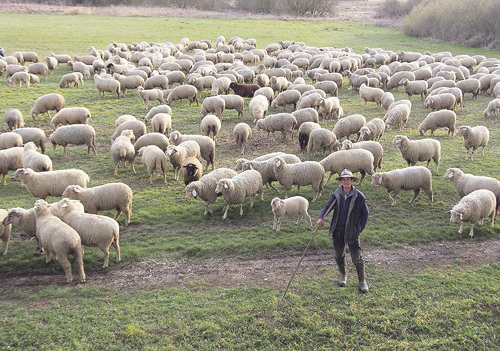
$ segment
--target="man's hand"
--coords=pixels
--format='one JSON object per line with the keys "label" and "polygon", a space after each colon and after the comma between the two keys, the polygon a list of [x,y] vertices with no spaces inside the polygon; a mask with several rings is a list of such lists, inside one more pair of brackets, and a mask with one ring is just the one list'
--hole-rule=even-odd
{"label": "man's hand", "polygon": [[322,227],[324,224],[324,222],[322,218],[318,218],[317,222],[317,226],[320,227]]}

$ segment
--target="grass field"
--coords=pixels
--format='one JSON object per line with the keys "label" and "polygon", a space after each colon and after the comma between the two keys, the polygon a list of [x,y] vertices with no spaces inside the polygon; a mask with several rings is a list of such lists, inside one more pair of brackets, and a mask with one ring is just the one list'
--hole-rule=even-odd
{"label": "grass field", "polygon": [[[33,242],[20,237],[18,230],[13,228],[14,236],[7,255],[0,258],[0,277],[58,274],[54,285],[42,287],[32,286],[2,290],[0,318],[3,324],[0,350],[57,350],[270,349],[463,350],[496,349],[499,341],[499,265],[470,266],[458,260],[451,266],[387,272],[369,262],[368,271],[372,291],[366,296],[358,295],[356,283],[341,291],[331,284],[337,273],[326,269],[320,276],[298,277],[282,310],[274,311],[280,291],[251,284],[242,287],[214,288],[199,280],[181,288],[125,291],[105,286],[87,285],[66,286],[59,263],[45,265],[43,258],[36,255]],[[97,130],[98,156],[87,155],[85,146],[72,146],[66,158],[61,147],[46,150],[56,169],[81,168],[91,176],[90,187],[118,180],[127,183],[134,191],[133,215],[129,228],[120,217],[122,263],[114,264],[115,252],[111,252],[109,271],[126,269],[137,262],[149,259],[203,260],[216,257],[264,257],[269,254],[301,252],[312,234],[306,225],[294,226],[291,218],[286,219],[279,234],[272,231],[272,214],[269,203],[275,194],[271,188],[264,191],[264,201],[257,200],[252,210],[246,201],[242,219],[235,205],[230,208],[227,220],[222,221],[222,200],[212,205],[215,215],[204,217],[202,202],[184,199],[184,185],[173,180],[173,170],[169,169],[167,186],[157,177],[152,187],[144,165],[136,165],[137,175],[122,167],[116,179],[109,150],[114,121],[121,114],[132,114],[142,120],[147,111],[137,93],[131,92],[123,99],[99,98],[91,79],[81,88],[59,89],[59,78],[70,70],[61,66],[47,80],[28,88],[0,84],[0,113],[15,107],[23,113],[27,126],[41,127],[50,134],[48,119],[32,121],[29,111],[37,97],[50,92],[59,92],[66,98],[66,106],[86,106],[92,113],[91,125]],[[103,50],[112,42],[178,42],[184,37],[196,40],[236,36],[257,38],[258,48],[283,39],[301,41],[313,46],[348,46],[358,53],[365,47],[381,47],[388,50],[449,51],[455,54],[478,54],[500,58],[499,52],[453,46],[439,42],[410,38],[397,31],[368,24],[295,21],[260,21],[165,18],[122,18],[91,16],[19,15],[0,14],[0,30],[6,55],[15,51],[36,51],[42,58],[51,52],[85,56],[90,45]],[[435,137],[443,144],[442,160],[437,174],[432,163],[435,204],[429,205],[423,193],[412,206],[408,205],[410,194],[402,191],[395,207],[391,207],[384,188],[370,186],[370,176],[359,188],[366,195],[371,214],[361,243],[390,248],[408,244],[437,243],[465,239],[469,229],[458,235],[458,223],[450,224],[448,211],[459,200],[451,183],[442,179],[447,167],[457,167],[469,173],[499,177],[500,129],[497,117],[484,118],[482,112],[492,97],[481,94],[476,101],[467,94],[464,110],[457,110],[458,124],[485,125],[490,129],[491,139],[485,155],[466,162],[462,138],[449,138],[444,130],[438,130]],[[275,150],[296,153],[303,160],[322,160],[321,154],[314,157],[300,153],[297,139],[266,138],[265,132],[255,132],[245,157],[252,158]],[[217,145],[216,167],[231,167],[240,155],[231,138],[232,126],[241,121],[232,109],[224,113],[222,132]],[[173,102],[173,128],[187,134],[199,133],[199,107]],[[0,208],[31,207],[35,199],[19,184],[8,179],[0,191]],[[361,113],[369,119],[383,116],[384,111],[371,103],[365,106],[358,94],[350,91],[345,84],[339,95],[346,115]],[[388,131],[383,138],[385,171],[407,166],[391,142],[400,131]],[[416,128],[428,113],[419,98],[414,96],[409,124],[402,133],[416,139],[421,138]],[[99,274],[103,256],[96,248],[85,248],[85,272]],[[476,226],[474,240],[492,239],[498,245],[499,227]],[[331,180],[319,201],[311,204],[309,212],[314,218],[338,184]],[[312,250],[328,248],[331,242],[324,231],[313,241]],[[302,190],[302,196],[312,200],[312,190],[307,187]],[[397,100],[407,98],[403,91],[392,91]],[[252,121],[246,104],[244,122]],[[334,121],[325,121],[322,126],[332,129]],[[0,132],[9,130],[2,120]]]}

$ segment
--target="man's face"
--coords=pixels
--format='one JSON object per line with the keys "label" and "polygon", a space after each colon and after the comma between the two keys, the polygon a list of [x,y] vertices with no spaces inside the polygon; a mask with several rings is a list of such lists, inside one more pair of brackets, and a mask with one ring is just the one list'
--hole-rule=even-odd
{"label": "man's face", "polygon": [[345,188],[349,189],[350,188],[351,188],[353,181],[353,179],[351,178],[341,178],[341,183],[344,187]]}

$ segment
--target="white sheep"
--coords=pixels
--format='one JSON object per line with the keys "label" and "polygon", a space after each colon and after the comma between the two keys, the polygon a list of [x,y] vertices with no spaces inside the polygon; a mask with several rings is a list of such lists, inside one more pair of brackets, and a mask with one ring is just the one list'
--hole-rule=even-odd
{"label": "white sheep", "polygon": [[267,98],[263,95],[255,95],[251,100],[249,103],[249,110],[252,117],[254,118],[253,123],[256,123],[256,121],[263,118],[266,114],[269,107],[269,102]]}
{"label": "white sheep", "polygon": [[496,205],[496,201],[495,194],[489,190],[485,189],[480,189],[472,192],[462,198],[459,203],[454,206],[451,211],[450,223],[454,223],[458,218],[462,222],[458,233],[460,234],[463,232],[464,222],[471,222],[471,229],[469,233],[470,238],[474,236],[474,224],[478,222],[482,224],[485,218],[490,218],[491,222],[491,227],[493,227],[496,213],[495,207]]}
{"label": "white sheep", "polygon": [[144,102],[144,109],[147,109],[149,105],[149,101],[153,101],[158,100],[160,104],[165,104],[164,98],[162,90],[156,89],[146,89],[140,85],[137,89],[137,90],[140,96]]}
{"label": "white sheep", "polygon": [[37,74],[41,75],[45,77],[45,81],[47,81],[47,77],[49,70],[49,69],[46,63],[40,62],[36,62],[38,63],[33,63],[29,65],[28,66],[28,72],[31,74]]}
{"label": "white sheep", "polygon": [[361,98],[365,102],[365,106],[366,106],[368,101],[376,103],[377,107],[381,107],[381,98],[385,91],[379,88],[378,88],[367,86],[364,82],[359,88],[359,93]]}
{"label": "white sheep", "polygon": [[221,118],[225,108],[225,100],[219,96],[210,96],[212,97],[208,97],[203,100],[201,108],[201,112],[200,112],[202,116],[206,116],[208,114],[212,113]]}
{"label": "white sheep", "polygon": [[221,122],[219,118],[217,116],[208,114],[204,116],[200,123],[200,128],[204,135],[208,136],[214,140],[215,142],[216,137],[219,133],[221,128]]}
{"label": "white sheep", "polygon": [[8,245],[10,240],[11,234],[12,224],[9,223],[4,225],[3,222],[7,216],[9,212],[3,209],[0,209],[0,237],[3,243],[3,248],[2,255],[6,255],[6,254],[8,250]]}
{"label": "white sheep", "polygon": [[120,90],[123,98],[127,95],[127,89],[136,89],[139,87],[144,87],[145,83],[144,79],[140,76],[136,75],[127,76],[119,74],[115,74],[114,73],[113,78],[120,82]]}
{"label": "white sheep", "polygon": [[174,101],[179,100],[188,99],[190,103],[190,107],[192,103],[195,102],[199,105],[197,96],[198,94],[197,88],[191,85],[180,85],[175,87],[174,87],[172,91],[170,93],[167,98],[167,102],[170,103]]}
{"label": "white sheep", "polygon": [[99,211],[108,210],[116,210],[117,212],[114,218],[116,220],[118,219],[122,212],[126,215],[125,225],[128,226],[132,212],[133,193],[130,187],[124,183],[118,182],[114,183],[108,183],[87,189],[79,185],[73,184],[67,186],[61,196],[77,200],[78,200],[83,204],[85,212],[93,214],[98,214]]}
{"label": "white sheep", "polygon": [[232,109],[237,111],[237,118],[243,118],[244,114],[244,98],[238,95],[231,94],[229,95],[218,95],[219,97],[223,99],[225,103],[225,106],[224,110],[227,110]]}
{"label": "white sheep", "polygon": [[209,207],[209,205],[215,202],[218,196],[215,190],[217,185],[218,180],[225,178],[231,178],[237,175],[236,171],[228,168],[219,168],[211,172],[202,176],[200,180],[189,183],[184,190],[186,191],[185,196],[186,199],[195,198],[199,198],[205,202],[205,210],[204,215],[207,215],[207,213],[213,214],[213,211]]}
{"label": "white sheep", "polygon": [[[167,113],[160,113],[162,112],[155,114],[151,119],[151,123],[153,131],[154,132],[163,134],[167,133],[168,134],[169,133],[172,126],[171,115]],[[145,123],[147,123],[147,121],[145,118]]]}
{"label": "white sheep", "polygon": [[408,166],[413,166],[420,161],[427,161],[426,167],[428,168],[431,160],[433,160],[436,165],[436,174],[438,171],[439,164],[441,157],[441,144],[438,140],[432,139],[411,140],[407,137],[403,135],[397,135],[392,142],[399,150],[404,160],[407,162]]}
{"label": "white sheep", "polygon": [[272,103],[272,101],[274,97],[274,92],[271,87],[263,86],[262,88],[258,89],[254,92],[254,97],[261,95],[265,97],[268,101],[268,104]]}
{"label": "white sheep", "polygon": [[212,84],[211,89],[211,96],[215,96],[221,94],[228,94],[230,89],[229,88],[230,82],[231,84],[231,79],[227,77],[222,76],[215,79]]}
{"label": "white sheep", "polygon": [[59,85],[60,88],[68,88],[72,83],[74,87],[79,87],[80,85],[84,86],[83,75],[79,72],[71,72],[73,73],[68,73],[63,75],[60,80]]}
{"label": "white sheep", "polygon": [[466,160],[468,159],[469,153],[469,149],[472,149],[470,154],[472,160],[478,148],[482,148],[482,155],[484,155],[484,150],[487,145],[489,141],[489,131],[487,127],[483,126],[478,126],[472,127],[463,125],[458,127],[456,133],[457,136],[462,136],[464,141],[464,145],[466,149]]}
{"label": "white sheep", "polygon": [[358,141],[367,141],[371,140],[375,141],[379,141],[383,135],[385,130],[385,122],[380,118],[374,118],[359,129],[359,136]]}
{"label": "white sheep", "polygon": [[71,268],[71,264],[68,259],[68,255],[73,255],[75,264],[76,264],[81,282],[85,282],[85,277],[83,259],[83,250],[80,237],[76,231],[57,217],[51,214],[48,203],[42,199],[35,202],[36,230],[37,237],[41,246],[44,250],[46,255],[46,263],[50,262],[51,256],[55,256],[63,268],[68,283],[72,283],[73,279]]}
{"label": "white sheep", "polygon": [[311,185],[315,193],[312,201],[314,202],[322,195],[325,170],[319,162],[312,161],[308,161],[292,164],[287,164],[282,157],[278,156],[271,161],[274,166],[275,175],[277,180],[285,189],[285,198],[288,198],[288,193],[291,189],[293,185],[297,185],[297,194],[300,194],[300,187],[303,186]]}
{"label": "white sheep", "polygon": [[31,76],[28,72],[20,71],[16,72],[10,76],[9,81],[12,85],[12,86],[16,86],[18,83],[20,88],[21,87],[23,83],[29,88],[30,86]]}
{"label": "white sheep", "polygon": [[385,129],[390,130],[393,125],[399,125],[401,131],[408,121],[409,116],[411,111],[411,107],[404,103],[401,103],[389,108],[384,117]]}
{"label": "white sheep", "polygon": [[318,108],[318,112],[322,115],[324,119],[337,119],[340,117],[339,113],[341,109],[340,101],[338,97],[330,97],[326,98],[321,98],[316,101],[316,107]]}
{"label": "white sheep", "polygon": [[116,119],[114,124],[115,128],[119,126],[121,124],[128,121],[136,120],[138,119],[134,116],[129,114],[125,114],[120,116]]}
{"label": "white sheep", "polygon": [[250,207],[253,207],[255,196],[260,194],[262,200],[263,192],[262,177],[258,171],[252,170],[247,170],[231,178],[223,178],[218,180],[215,190],[216,193],[221,193],[226,202],[224,209],[223,219],[226,219],[228,210],[231,204],[236,203],[240,205],[240,216],[243,216],[243,202],[247,197],[251,197],[251,202]]}
{"label": "white sheep", "polygon": [[125,129],[113,142],[110,149],[110,153],[113,159],[115,166],[115,176],[118,177],[118,169],[122,163],[125,168],[128,161],[134,174],[136,174],[134,163],[136,154],[134,146],[132,142],[135,138],[133,131],[129,129]]}
{"label": "white sheep", "polygon": [[486,117],[495,116],[500,116],[500,98],[496,98],[489,102],[486,109],[483,111],[483,115]]}
{"label": "white sheep", "polygon": [[301,96],[301,93],[297,90],[292,90],[286,90],[279,93],[273,100],[271,104],[271,108],[277,108],[281,106],[283,107],[283,111],[285,111],[288,104],[289,105],[293,105],[293,107],[294,111],[296,107],[299,100]]}
{"label": "white sheep", "polygon": [[323,128],[318,128],[320,129],[315,129],[310,132],[307,147],[307,153],[309,154],[313,153],[313,156],[315,156],[316,152],[319,148],[323,148],[323,155],[328,151],[329,154],[333,152],[335,148],[338,149],[339,144],[336,137],[335,133],[327,129]]}
{"label": "white sheep", "polygon": [[65,107],[56,113],[51,120],[52,127],[55,129],[60,125],[73,124],[88,124],[88,121],[91,117],[91,113],[87,108],[83,107]]}
{"label": "white sheep", "polygon": [[24,127],[24,120],[21,111],[16,108],[8,109],[5,113],[5,121],[11,131],[15,129],[21,128]]}
{"label": "white sheep", "polygon": [[246,144],[248,141],[252,136],[252,132],[251,127],[246,123],[242,122],[237,124],[236,124],[233,129],[233,137],[235,141],[237,148],[241,149],[241,153],[243,156],[245,148]]}
{"label": "white sheep", "polygon": [[420,95],[422,101],[427,95],[428,83],[424,80],[419,80],[411,81],[404,77],[400,83],[403,87],[405,92],[408,96],[409,100],[410,99],[412,95]]}
{"label": "white sheep", "polygon": [[63,96],[59,94],[55,93],[51,93],[43,95],[36,99],[35,103],[30,111],[30,115],[32,116],[33,120],[36,120],[38,115],[46,113],[51,119],[50,110],[54,110],[58,113],[65,105],[65,100]]}
{"label": "white sheep", "polygon": [[256,130],[263,130],[268,132],[268,138],[271,132],[274,136],[274,131],[281,131],[283,139],[286,138],[287,133],[292,134],[294,128],[297,122],[294,116],[288,113],[279,113],[277,114],[269,115],[262,119],[259,119],[256,123]]}
{"label": "white sheep", "polygon": [[117,257],[115,262],[119,263],[121,259],[120,255],[119,236],[119,224],[113,219],[108,217],[95,214],[84,213],[82,204],[76,200],[72,200],[65,198],[57,202],[61,212],[61,217],[62,221],[74,229],[79,234],[82,246],[97,247],[105,254],[104,261],[102,268],[107,268],[109,260],[109,248],[112,244],[116,251]]}
{"label": "white sheep", "polygon": [[464,80],[458,81],[455,86],[461,90],[463,95],[467,93],[471,93],[473,99],[477,97],[480,91],[481,87],[481,83],[479,79],[471,78],[469,78]]}
{"label": "white sheep", "polygon": [[95,87],[98,91],[98,95],[100,99],[102,93],[102,96],[104,99],[104,94],[105,92],[109,92],[113,93],[114,97],[119,100],[121,88],[120,83],[120,82],[112,78],[104,78],[100,76],[96,73],[94,76],[94,81]]}
{"label": "white sheep", "polygon": [[42,129],[33,127],[24,127],[17,129],[13,130],[13,132],[19,134],[22,138],[23,143],[25,144],[29,142],[34,142],[36,146],[40,148],[43,154],[45,150],[45,141],[46,137],[45,133]]}
{"label": "white sheep", "polygon": [[142,163],[145,165],[150,176],[150,185],[154,184],[153,183],[153,177],[156,171],[163,176],[164,183],[167,183],[166,177],[167,163],[167,158],[163,150],[161,150],[158,146],[154,145],[149,145],[140,148],[136,154],[141,157]]}
{"label": "white sheep", "polygon": [[91,147],[95,155],[97,155],[95,140],[95,130],[92,126],[85,124],[73,124],[71,125],[61,125],[51,134],[49,138],[55,151],[57,145],[63,146],[65,156],[67,156],[67,149],[69,144],[76,145],[80,145],[85,144],[88,148],[88,155],[90,152]]}
{"label": "white sheep", "polygon": [[157,105],[159,106],[152,107],[148,112],[145,117],[145,122],[149,121],[153,116],[159,113],[165,113],[170,115],[171,116],[173,115],[171,107],[167,105]]}
{"label": "white sheep", "polygon": [[[372,180],[371,185],[374,186],[381,185],[387,189],[387,193],[392,202],[391,206],[396,206],[396,198],[401,190],[414,190],[414,195],[409,203],[411,205],[416,199],[419,194],[421,189],[427,194],[430,203],[433,203],[432,174],[426,167],[420,166],[412,166],[402,169],[396,169],[391,171],[374,173],[372,176]],[[390,192],[394,192],[394,197],[391,196]]]}
{"label": "white sheep", "polygon": [[354,143],[349,140],[344,140],[342,144],[342,150],[357,149],[364,149],[370,151],[374,157],[374,161],[373,166],[374,172],[378,168],[382,168],[383,148],[380,142],[374,141],[361,141]]}
{"label": "white sheep", "polygon": [[434,131],[439,128],[448,128],[448,134],[453,137],[456,125],[456,114],[454,111],[443,109],[445,110],[440,110],[429,113],[425,119],[421,123],[418,128],[420,135],[424,135],[428,129],[431,131],[431,135],[434,135]]}
{"label": "white sheep", "polygon": [[182,134],[178,131],[173,131],[169,136],[169,142],[177,145],[184,141],[188,140],[192,140],[198,143],[200,147],[201,157],[207,162],[206,169],[212,164],[212,171],[215,167],[215,143],[210,137],[201,135],[192,135]]}
{"label": "white sheep", "polygon": [[390,105],[394,102],[394,95],[390,92],[386,92],[382,95],[381,100],[381,104],[383,108],[387,111],[388,110]]}
{"label": "white sheep", "polygon": [[201,152],[200,145],[196,141],[192,140],[187,140],[182,142],[177,145],[169,145],[167,148],[166,154],[169,158],[169,160],[172,165],[174,169],[174,180],[178,180],[181,168],[183,163],[186,158],[190,157],[201,158]]}
{"label": "white sheep", "polygon": [[350,149],[348,150],[341,150],[328,155],[319,162],[323,167],[325,172],[330,172],[327,182],[329,181],[333,174],[340,174],[345,169],[349,169],[352,173],[359,172],[362,174],[358,184],[361,184],[366,174],[372,175],[374,172],[374,156],[370,151],[363,149]]}
{"label": "white sheep", "polygon": [[147,134],[147,129],[145,123],[141,121],[137,120],[129,120],[131,121],[127,121],[120,124],[116,127],[114,132],[111,137],[111,141],[114,142],[115,139],[125,130],[132,130],[133,133],[136,141],[138,139],[143,135]]}
{"label": "white sheep", "polygon": [[168,137],[165,134],[154,132],[143,135],[135,141],[134,146],[136,154],[137,154],[138,150],[142,147],[150,145],[155,145],[160,148],[163,152],[165,152],[169,143]]}
{"label": "white sheep", "polygon": [[312,130],[319,129],[322,127],[318,124],[320,123],[312,122],[305,122],[303,123],[302,123],[298,130],[298,135],[299,143],[301,151],[305,152],[307,150],[307,146],[309,141],[310,134]]}
{"label": "white sheep", "polygon": [[2,185],[6,185],[6,176],[9,170],[13,170],[16,171],[17,169],[22,167],[22,160],[24,152],[24,148],[20,147],[9,148],[4,150],[0,150],[0,174],[2,177]]}
{"label": "white sheep", "polygon": [[10,148],[17,147],[21,147],[23,143],[23,141],[22,137],[18,134],[14,132],[7,132],[3,133],[0,133],[0,150],[4,150]]}
{"label": "white sheep", "polygon": [[303,108],[305,109],[300,109],[292,112],[291,114],[295,117],[297,123],[294,128],[294,129],[298,130],[303,123],[308,122],[312,122],[319,123],[319,116],[318,111],[314,108]]}
{"label": "white sheep", "polygon": [[336,134],[337,140],[341,141],[344,136],[347,140],[353,134],[357,134],[361,128],[366,124],[366,118],[359,114],[354,114],[340,119],[336,122],[332,131]]}
{"label": "white sheep", "polygon": [[[242,163],[241,169],[244,171],[249,169],[253,169],[258,171],[261,175],[263,184],[273,189],[277,192],[279,191],[272,184],[272,182],[277,180],[274,170],[274,165],[272,157],[271,159],[261,160],[247,160]],[[279,155],[287,164],[293,164],[301,162],[300,158],[293,154],[286,154],[284,153]]]}
{"label": "white sheep", "polygon": [[36,151],[37,148],[34,142],[29,142],[24,145],[24,153],[22,157],[22,168],[32,168],[35,172],[52,171],[52,161],[48,155],[41,154]]}
{"label": "white sheep", "polygon": [[433,110],[449,109],[450,110],[455,111],[457,103],[457,99],[453,94],[449,93],[439,93],[441,94],[427,96],[424,102],[424,108],[430,108]]}
{"label": "white sheep", "polygon": [[294,214],[298,214],[296,225],[300,224],[303,218],[304,217],[308,219],[310,228],[312,228],[312,223],[310,215],[308,213],[309,201],[301,196],[295,196],[283,200],[278,197],[273,198],[271,202],[272,211],[274,215],[273,230],[280,231],[281,224],[283,220],[286,215]]}

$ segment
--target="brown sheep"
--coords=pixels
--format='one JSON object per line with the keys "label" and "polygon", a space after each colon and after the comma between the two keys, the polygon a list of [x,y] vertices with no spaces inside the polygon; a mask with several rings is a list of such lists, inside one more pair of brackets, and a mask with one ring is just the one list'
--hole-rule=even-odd
{"label": "brown sheep", "polygon": [[187,157],[182,164],[181,170],[185,185],[187,186],[191,182],[200,180],[203,174],[203,166],[197,157]]}
{"label": "brown sheep", "polygon": [[233,81],[230,85],[230,89],[232,89],[236,95],[238,95],[242,97],[253,97],[255,91],[261,88],[258,84],[239,84]]}

